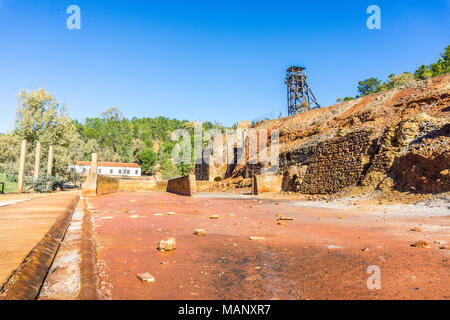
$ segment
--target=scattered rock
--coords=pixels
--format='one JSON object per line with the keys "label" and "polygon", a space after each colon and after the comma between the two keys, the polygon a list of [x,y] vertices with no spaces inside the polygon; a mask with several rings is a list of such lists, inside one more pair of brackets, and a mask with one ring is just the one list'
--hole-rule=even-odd
{"label": "scattered rock", "polygon": [[284,216],[281,214],[277,214],[276,217],[279,218]]}
{"label": "scattered rock", "polygon": [[131,218],[139,218],[139,215],[133,215],[131,216],[129,217]]}
{"label": "scattered rock", "polygon": [[342,219],[340,220],[345,219],[346,219],[346,216],[338,216],[338,219]]}
{"label": "scattered rock", "polygon": [[330,245],[328,245],[327,248],[330,249],[343,249],[344,247],[345,246]]}
{"label": "scattered rock", "polygon": [[259,280],[263,280],[262,279],[261,275],[257,274],[255,275],[253,275],[248,277],[244,279],[244,281],[251,282]]}
{"label": "scattered rock", "polygon": [[442,240],[435,240],[434,243],[441,245],[445,245],[446,243],[446,241]]}
{"label": "scattered rock", "polygon": [[363,252],[367,252],[370,250],[368,249],[370,248],[366,247],[362,249]]}
{"label": "scattered rock", "polygon": [[154,216],[163,216],[163,214],[161,213],[158,213],[154,214]]}
{"label": "scattered rock", "polygon": [[439,249],[446,250],[450,250],[450,246],[446,245],[441,245],[440,244]]}
{"label": "scattered rock", "polygon": [[430,247],[429,243],[423,240],[420,240],[411,245],[414,247],[421,248],[426,248],[426,249],[430,248]]}
{"label": "scattered rock", "polygon": [[162,230],[163,229],[159,228],[155,230],[158,232],[162,232]]}
{"label": "scattered rock", "polygon": [[423,230],[422,229],[418,227],[413,227],[415,228],[411,228],[410,231],[415,232],[422,232]]}
{"label": "scattered rock", "polygon": [[291,221],[296,219],[292,217],[291,217],[281,217],[277,220],[286,221]]}
{"label": "scattered rock", "polygon": [[265,240],[265,237],[261,237],[251,236],[250,235],[249,240]]}
{"label": "scattered rock", "polygon": [[161,251],[171,251],[176,249],[176,242],[175,238],[172,237],[165,240],[161,240],[159,244],[158,249]]}
{"label": "scattered rock", "polygon": [[281,221],[277,221],[277,224],[281,226],[284,226],[285,224],[285,222]]}
{"label": "scattered rock", "polygon": [[150,273],[146,272],[146,273],[139,274],[138,273],[137,278],[143,282],[147,283],[151,283],[155,281],[155,279]]}
{"label": "scattered rock", "polygon": [[194,229],[194,234],[198,236],[202,236],[206,235],[206,231],[203,229]]}
{"label": "scattered rock", "polygon": [[208,218],[210,219],[219,219],[219,216],[217,215],[213,215]]}
{"label": "scattered rock", "polygon": [[169,217],[170,216],[175,215],[175,212],[168,212]]}

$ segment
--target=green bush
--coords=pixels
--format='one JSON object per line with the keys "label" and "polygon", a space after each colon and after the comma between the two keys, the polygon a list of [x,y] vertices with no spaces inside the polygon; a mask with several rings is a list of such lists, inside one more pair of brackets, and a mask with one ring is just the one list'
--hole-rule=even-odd
{"label": "green bush", "polygon": [[44,174],[39,176],[38,180],[34,183],[33,189],[37,192],[42,193],[52,192],[60,188],[62,189],[63,181],[58,178],[54,176],[50,176],[46,174]]}

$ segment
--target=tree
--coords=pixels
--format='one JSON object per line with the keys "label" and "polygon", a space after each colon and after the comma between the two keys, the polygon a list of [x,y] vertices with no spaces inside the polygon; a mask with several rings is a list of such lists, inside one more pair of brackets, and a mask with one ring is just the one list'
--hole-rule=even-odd
{"label": "tree", "polygon": [[382,85],[386,87],[386,89],[390,89],[414,83],[415,79],[413,74],[408,72],[404,72],[403,74],[396,76],[394,74],[390,75],[388,82],[388,83]]}
{"label": "tree", "polygon": [[381,82],[379,79],[372,77],[358,83],[358,91],[360,94],[360,96],[363,96],[378,92],[380,91],[381,86]]}
{"label": "tree", "polygon": [[431,78],[433,75],[431,71],[428,66],[424,65],[423,65],[417,69],[414,74],[415,79],[419,79],[423,80]]}
{"label": "tree", "polygon": [[30,147],[28,151],[33,155],[36,142],[41,142],[43,148],[42,152],[42,156],[46,158],[49,146],[54,146],[54,151],[55,155],[54,160],[54,175],[58,175],[63,178],[67,178],[67,169],[69,165],[73,163],[75,156],[78,152],[76,144],[79,139],[79,135],[76,127],[73,122],[65,112],[65,108],[61,106],[52,94],[47,92],[42,88],[35,91],[22,90],[19,94],[17,99],[18,103],[16,113],[15,129],[13,133],[18,141],[25,139],[28,141]]}
{"label": "tree", "polygon": [[122,120],[122,112],[117,108],[109,108],[109,109],[102,113],[102,119],[103,117],[106,121],[110,121],[119,122]]}
{"label": "tree", "polygon": [[154,165],[156,164],[157,156],[156,154],[152,149],[148,148],[144,148],[139,154],[138,159],[139,157],[139,163],[142,169],[143,174],[146,175],[150,175],[154,173]]}

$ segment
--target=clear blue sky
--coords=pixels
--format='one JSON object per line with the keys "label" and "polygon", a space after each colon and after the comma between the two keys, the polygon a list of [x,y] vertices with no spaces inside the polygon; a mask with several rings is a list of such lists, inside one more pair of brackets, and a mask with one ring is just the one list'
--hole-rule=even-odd
{"label": "clear blue sky", "polygon": [[[55,95],[60,102],[66,104],[71,117],[80,120],[98,115],[109,107],[119,107],[126,117],[162,116],[191,120],[217,120],[228,126],[239,120],[254,119],[263,114],[286,112],[286,89],[283,81],[285,69],[291,65],[303,65],[307,67],[311,87],[323,106],[332,105],[338,97],[355,95],[357,81],[373,76],[385,80],[389,74],[415,70],[418,66],[436,61],[445,47],[450,44],[450,0],[344,1],[229,1],[128,1],[0,0],[0,59],[1,67],[0,90],[0,132],[7,132],[13,128],[17,93],[21,88],[36,89],[42,86]],[[381,6],[382,30],[370,30],[366,28],[366,9],[371,3]],[[67,30],[66,25],[66,8],[72,4],[80,5],[82,24],[81,30]]]}

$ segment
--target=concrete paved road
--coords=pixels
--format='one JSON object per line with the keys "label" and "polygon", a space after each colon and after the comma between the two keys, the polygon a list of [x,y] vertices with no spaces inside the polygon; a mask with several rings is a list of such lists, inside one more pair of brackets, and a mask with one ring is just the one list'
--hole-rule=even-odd
{"label": "concrete paved road", "polygon": [[[118,193],[89,199],[93,223],[93,234],[97,243],[97,261],[100,297],[116,299],[449,299],[450,293],[449,250],[443,250],[433,241],[449,240],[450,213],[427,219],[422,216],[408,216],[367,214],[353,210],[302,208],[291,203],[266,200],[185,197],[164,193]],[[377,266],[381,272],[381,290],[370,290],[367,286],[369,266]],[[159,241],[170,236],[177,238],[177,250],[170,252],[157,251]],[[155,283],[144,283],[137,279],[137,274],[147,272],[155,277]],[[420,239],[430,242],[431,249],[422,249],[409,246]],[[296,218],[278,225],[276,214]],[[204,228],[207,236],[198,237],[193,234],[194,228]],[[408,229],[421,225],[423,232],[413,232]],[[265,240],[248,240],[252,236],[265,237]],[[217,220],[210,219],[210,215],[219,215]]]}
{"label": "concrete paved road", "polygon": [[4,202],[13,201],[21,201],[0,208],[0,286],[8,279],[11,274],[23,261],[28,254],[34,247],[46,234],[73,199],[78,196],[78,192],[71,191],[52,194],[30,195],[32,194],[16,195],[7,195],[0,197],[0,200]]}

